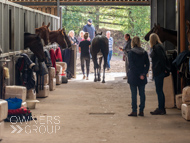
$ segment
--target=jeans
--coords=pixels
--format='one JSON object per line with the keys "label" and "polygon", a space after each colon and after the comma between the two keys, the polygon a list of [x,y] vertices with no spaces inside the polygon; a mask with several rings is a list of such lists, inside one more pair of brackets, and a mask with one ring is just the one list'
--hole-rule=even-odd
{"label": "jeans", "polygon": [[90,60],[90,56],[88,57],[81,57],[81,67],[83,75],[85,75],[84,67],[84,63],[86,60],[86,66],[87,76],[88,78],[89,72]]}
{"label": "jeans", "polygon": [[159,75],[155,77],[154,77],[156,89],[156,91],[158,99],[158,108],[162,110],[163,109],[165,109],[165,96],[163,90],[163,85],[165,74],[166,73],[163,73]]}
{"label": "jeans", "polygon": [[112,53],[114,51],[110,50],[112,51],[109,51],[107,59],[107,68],[110,68],[110,59],[111,61]]}
{"label": "jeans", "polygon": [[140,107],[139,111],[142,112],[144,111],[145,105],[145,85],[140,86],[136,86],[130,85],[131,92],[132,96],[132,110],[133,112],[137,112],[137,87],[139,91],[140,101],[140,102],[139,109]]}

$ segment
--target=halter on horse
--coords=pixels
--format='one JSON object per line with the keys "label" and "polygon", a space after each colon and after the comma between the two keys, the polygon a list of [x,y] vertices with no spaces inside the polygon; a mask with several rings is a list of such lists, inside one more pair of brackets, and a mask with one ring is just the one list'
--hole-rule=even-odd
{"label": "halter on horse", "polygon": [[158,25],[154,24],[154,27],[146,34],[145,39],[147,41],[149,41],[149,37],[152,33],[156,33],[159,37],[162,43],[163,42],[168,41],[175,45],[176,47],[177,45],[177,31],[172,30],[161,27],[160,27],[159,23]]}

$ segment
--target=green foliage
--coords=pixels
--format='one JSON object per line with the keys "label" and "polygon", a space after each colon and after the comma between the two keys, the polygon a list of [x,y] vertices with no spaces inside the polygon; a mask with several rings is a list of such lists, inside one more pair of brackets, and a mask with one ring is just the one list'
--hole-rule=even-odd
{"label": "green foliage", "polygon": [[65,27],[67,31],[74,30],[77,36],[80,31],[86,23],[90,17],[93,21],[93,25],[96,27],[104,28],[109,29],[119,30],[123,32],[125,35],[125,33],[129,33],[132,37],[137,35],[138,36],[144,41],[144,37],[149,30],[150,28],[150,7],[148,6],[64,6],[63,9],[63,27]]}
{"label": "green foliage", "polygon": [[[95,14],[91,15],[93,14],[88,14],[88,11],[95,12],[95,7],[87,6],[89,7],[85,6],[66,6],[64,7],[63,8],[63,17],[62,19],[63,23],[63,27],[65,27],[66,31],[69,32],[70,30],[74,30],[75,31],[75,35],[78,35],[79,33],[83,28],[83,27],[87,22],[88,18],[95,19],[96,15]],[[95,24],[97,23],[93,20],[93,24]]]}

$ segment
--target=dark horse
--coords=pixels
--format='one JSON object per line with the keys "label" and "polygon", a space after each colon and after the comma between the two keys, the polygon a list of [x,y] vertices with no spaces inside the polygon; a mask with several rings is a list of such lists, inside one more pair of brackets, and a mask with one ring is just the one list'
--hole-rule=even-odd
{"label": "dark horse", "polygon": [[72,47],[71,46],[71,42],[69,38],[66,33],[65,28],[62,29],[62,34],[65,35],[65,39],[67,43],[68,48]]}
{"label": "dark horse", "polygon": [[187,29],[186,33],[187,35],[187,39],[189,43],[190,46],[190,23],[187,19],[186,23]]}
{"label": "dark horse", "polygon": [[159,37],[162,43],[163,42],[168,41],[175,45],[176,47],[177,45],[177,31],[171,30],[161,27],[160,27],[159,23],[158,25],[154,24],[154,27],[146,34],[145,39],[147,41],[149,41],[149,37],[152,33],[156,33]]}
{"label": "dark horse", "polygon": [[41,38],[42,39],[44,40],[44,44],[47,45],[48,45],[49,41],[49,29],[50,23],[48,23],[47,27],[44,23],[43,21],[42,26],[43,27],[37,28],[35,29],[35,33],[39,35]]}
{"label": "dark horse", "polygon": [[66,31],[63,29],[61,30],[59,29],[55,31],[50,31],[49,34],[50,38],[49,36],[50,42],[51,44],[55,42],[58,44],[59,44],[60,48],[63,49],[68,48],[66,47],[71,47],[71,43],[70,40],[68,41],[65,39],[68,38],[66,34],[64,32]]}
{"label": "dark horse", "polygon": [[[107,58],[109,50],[108,44],[108,40],[107,37],[103,36],[102,35],[102,31],[101,34],[96,34],[96,37],[93,39],[90,50],[91,52],[92,58],[94,65],[94,73],[95,79],[94,77],[94,82],[99,81],[101,81],[100,77],[101,69],[102,58],[104,57],[103,74],[103,78],[102,83],[105,83],[105,70],[107,63]],[[99,58],[99,65],[97,61],[97,56],[101,56]],[[97,80],[96,76],[96,72],[97,72],[98,78]]]}
{"label": "dark horse", "polygon": [[41,62],[43,62],[45,59],[45,55],[43,49],[43,47],[40,36],[35,34],[25,33],[24,34],[24,49],[29,48],[30,48],[30,49],[36,56],[39,60]]}

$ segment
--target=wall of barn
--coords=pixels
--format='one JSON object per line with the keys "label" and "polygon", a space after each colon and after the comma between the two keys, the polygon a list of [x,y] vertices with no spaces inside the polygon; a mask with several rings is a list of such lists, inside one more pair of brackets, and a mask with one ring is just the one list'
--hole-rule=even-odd
{"label": "wall of barn", "polygon": [[[162,27],[173,30],[177,30],[176,21],[176,0],[151,0],[151,27],[153,27],[155,22],[157,24],[159,23],[161,27]],[[165,42],[166,51],[167,50],[172,50],[177,48],[172,44],[169,42]]]}
{"label": "wall of barn", "polygon": [[[45,22],[46,26],[49,22],[51,23],[50,28],[50,30],[56,30],[60,28],[60,18],[53,15],[47,14],[43,12],[36,10],[23,6],[4,0],[1,0],[0,3],[0,48],[1,46],[3,52],[0,56],[0,60],[5,59],[10,59],[10,62],[7,62],[6,65],[9,69],[10,73],[10,78],[7,83],[9,85],[14,85],[15,83],[15,67],[16,61],[21,53],[33,54],[28,50],[24,50],[24,33],[27,32],[34,34],[35,32],[35,28],[41,27],[43,22]],[[2,65],[2,62],[0,62],[0,65]]]}

